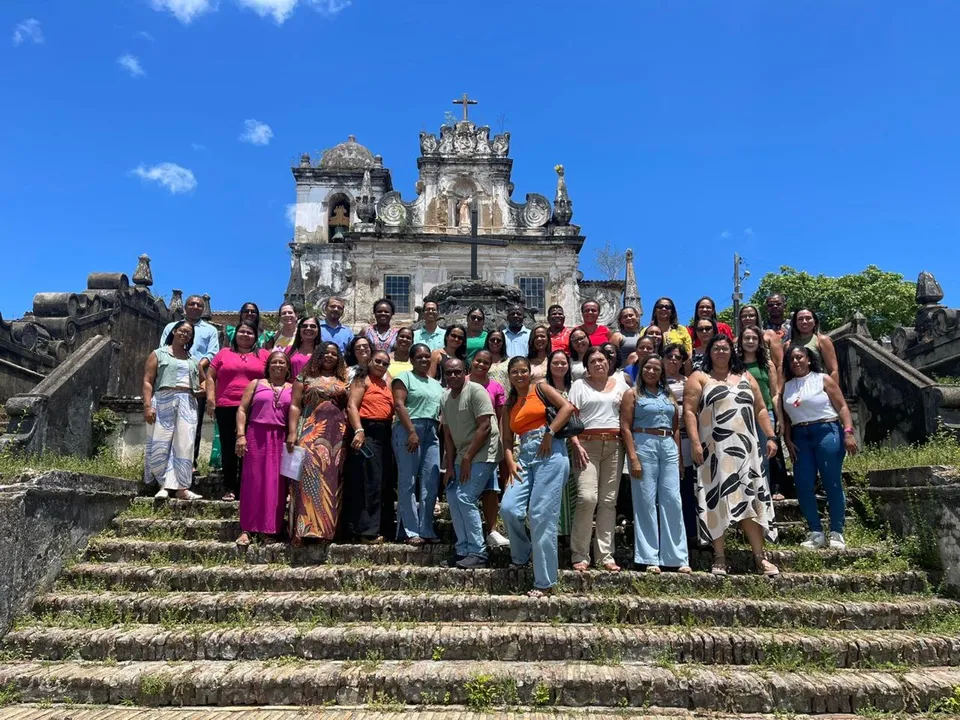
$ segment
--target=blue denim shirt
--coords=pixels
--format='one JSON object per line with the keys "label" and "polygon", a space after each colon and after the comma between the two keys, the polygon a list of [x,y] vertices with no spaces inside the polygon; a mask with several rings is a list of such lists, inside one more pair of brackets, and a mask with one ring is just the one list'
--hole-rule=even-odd
{"label": "blue denim shirt", "polygon": [[320,323],[320,333],[322,342],[332,342],[338,345],[342,353],[346,352],[347,348],[355,336],[351,328],[341,324],[335,327],[331,326],[325,320]]}
{"label": "blue denim shirt", "polygon": [[659,393],[655,397],[646,390],[638,388],[636,391],[638,395],[635,403],[633,429],[661,429],[672,430],[674,417],[677,407],[665,393]]}

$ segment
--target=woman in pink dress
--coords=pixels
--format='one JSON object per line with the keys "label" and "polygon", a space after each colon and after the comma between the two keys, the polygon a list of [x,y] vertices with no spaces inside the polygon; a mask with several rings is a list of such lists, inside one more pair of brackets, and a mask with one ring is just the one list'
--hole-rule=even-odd
{"label": "woman in pink dress", "polygon": [[278,349],[270,354],[266,364],[265,379],[252,380],[245,390],[237,415],[237,455],[243,459],[239,514],[241,533],[236,542],[241,548],[250,544],[250,533],[276,537],[281,534],[287,495],[287,480],[280,475],[281,462],[291,398],[290,360],[282,350]]}
{"label": "woman in pink dress", "polygon": [[301,318],[291,346],[285,350],[291,361],[291,378],[296,379],[311,358],[316,345],[320,338],[320,324],[318,318],[311,316]]}

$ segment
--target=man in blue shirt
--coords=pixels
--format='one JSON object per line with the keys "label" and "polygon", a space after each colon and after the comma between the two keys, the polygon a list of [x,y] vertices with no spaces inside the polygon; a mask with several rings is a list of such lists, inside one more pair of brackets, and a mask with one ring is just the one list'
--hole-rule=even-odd
{"label": "man in blue shirt", "polygon": [[531,331],[523,325],[525,313],[523,305],[512,305],[507,308],[507,314],[508,328],[504,332],[506,340],[506,352],[508,359],[517,356],[528,357],[530,335]]}
{"label": "man in blue shirt", "polygon": [[339,346],[341,353],[345,353],[354,336],[353,330],[339,323],[345,308],[344,300],[336,297],[329,297],[325,309],[325,318],[320,327],[322,342],[333,342]]}
{"label": "man in blue shirt", "polygon": [[[193,342],[189,351],[192,357],[198,361],[201,371],[205,373],[210,362],[220,349],[218,331],[215,326],[201,319],[205,304],[203,297],[199,295],[190,295],[186,301],[184,311],[186,320],[192,325],[194,332]],[[193,466],[196,472],[204,416],[206,407],[206,393],[202,391],[197,395],[198,409],[198,418],[195,442]],[[161,334],[159,347],[163,347],[171,331],[178,321],[168,323]]]}
{"label": "man in blue shirt", "polygon": [[415,331],[414,336],[414,344],[422,343],[426,345],[432,350],[442,350],[444,347],[444,341],[445,329],[438,327],[439,312],[439,308],[436,302],[432,301],[425,301],[423,305],[422,316],[423,314],[423,327]]}

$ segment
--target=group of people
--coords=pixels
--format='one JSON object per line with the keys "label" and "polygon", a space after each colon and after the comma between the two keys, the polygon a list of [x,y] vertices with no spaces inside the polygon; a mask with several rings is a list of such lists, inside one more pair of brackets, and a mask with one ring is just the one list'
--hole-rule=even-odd
{"label": "group of people", "polygon": [[[798,308],[788,320],[783,296],[773,295],[766,300],[766,322],[753,304],[740,308],[737,338],[730,326],[717,320],[715,304],[708,296],[697,301],[691,326],[681,325],[672,299],[658,298],[647,326],[632,306],[621,309],[616,332],[598,323],[600,306],[590,299],[581,305],[582,324],[569,328],[561,305],[549,307],[546,324],[529,328],[523,306],[508,307],[503,329],[489,330],[483,307],[471,307],[463,324],[440,325],[440,307],[425,301],[419,329],[393,326],[394,304],[386,297],[373,304],[374,323],[358,334],[340,323],[345,303],[332,296],[320,316],[299,317],[291,304],[281,306],[279,331],[263,331],[256,304],[243,304],[238,325],[224,328],[228,347],[219,348],[217,329],[201,319],[203,299],[188,298],[183,321],[170,323],[146,363],[143,394],[147,434],[145,480],[159,484],[158,498],[198,499],[191,490],[203,413],[215,418],[220,437],[225,500],[240,500],[240,546],[257,536],[370,544],[394,541],[416,546],[439,542],[434,525],[441,493],[445,493],[457,542],[449,566],[465,569],[486,567],[490,549],[509,545],[513,566],[533,565],[535,597],[551,592],[558,577],[558,536],[569,536],[572,569],[620,572],[613,550],[618,507],[633,518],[635,567],[648,573],[691,572],[688,553],[696,547],[713,546],[713,574],[727,573],[723,541],[731,527],[740,526],[753,551],[757,571],[770,577],[780,572],[765,556],[765,540],[771,537],[774,501],[789,491],[782,447],[792,459],[796,496],[810,530],[804,548],[842,548],[845,504],[841,475],[844,453],[857,451],[851,417],[840,390],[835,350],[810,309]],[[298,478],[281,475],[281,458],[296,447],[303,455]],[[830,533],[824,533],[815,495],[818,474],[829,505]]]}

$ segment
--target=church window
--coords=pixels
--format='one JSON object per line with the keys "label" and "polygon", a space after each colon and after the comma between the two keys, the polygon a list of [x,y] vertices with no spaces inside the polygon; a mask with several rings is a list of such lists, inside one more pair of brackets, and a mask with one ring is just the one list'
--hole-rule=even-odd
{"label": "church window", "polygon": [[350,224],[350,202],[348,197],[341,193],[332,196],[328,202],[328,235],[330,243],[339,243],[345,240],[344,233],[349,230]]}
{"label": "church window", "polygon": [[545,308],[545,282],[543,277],[518,277],[518,285],[523,293],[526,308],[534,311],[543,312]]}
{"label": "church window", "polygon": [[384,295],[394,302],[397,314],[410,314],[411,310],[410,293],[410,276],[404,275],[384,275]]}

